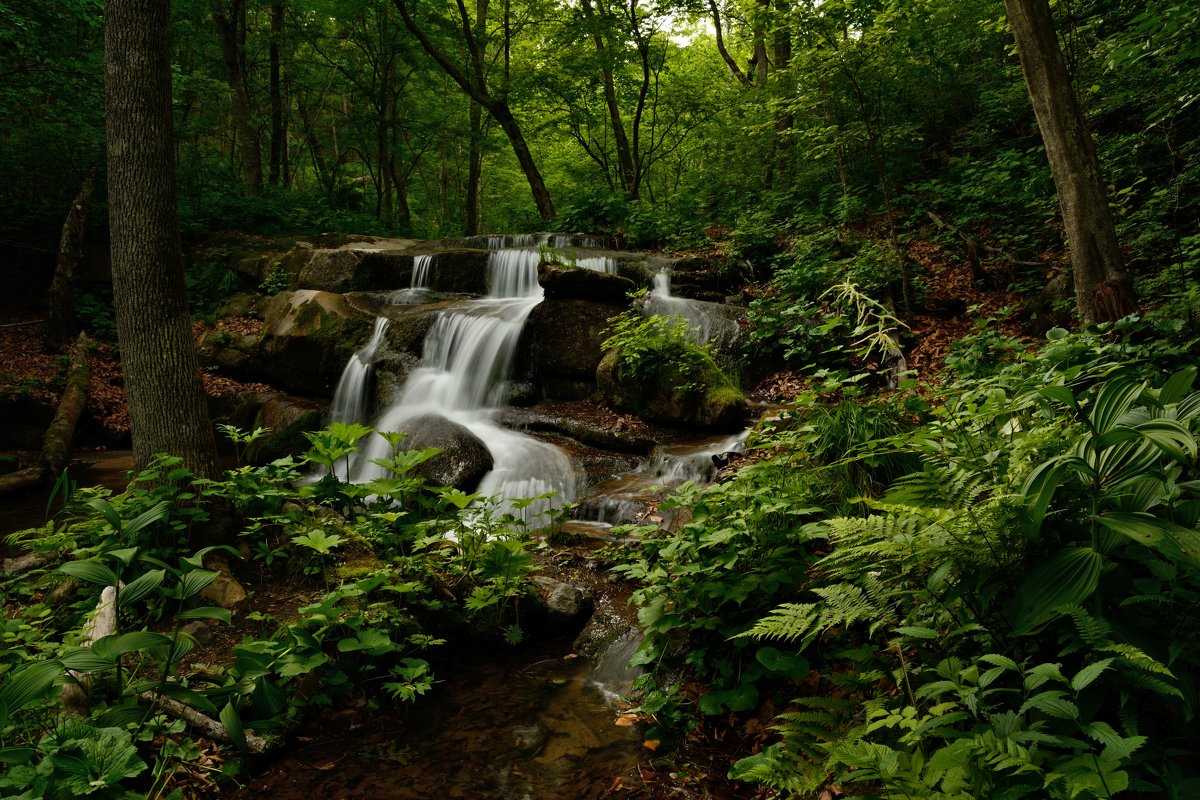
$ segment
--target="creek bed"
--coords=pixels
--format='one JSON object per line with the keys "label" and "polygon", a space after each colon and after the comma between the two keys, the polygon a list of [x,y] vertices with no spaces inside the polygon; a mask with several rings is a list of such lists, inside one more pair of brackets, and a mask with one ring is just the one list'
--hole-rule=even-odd
{"label": "creek bed", "polygon": [[641,787],[639,761],[649,757],[636,726],[617,725],[617,712],[605,699],[606,690],[594,683],[591,663],[571,652],[569,642],[551,641],[516,649],[465,653],[454,666],[439,668],[438,681],[427,697],[412,705],[381,711],[359,710],[328,716],[310,726],[294,747],[265,766],[234,798],[288,800],[469,798],[483,800],[537,800],[605,798],[617,786],[624,797],[637,796]]}

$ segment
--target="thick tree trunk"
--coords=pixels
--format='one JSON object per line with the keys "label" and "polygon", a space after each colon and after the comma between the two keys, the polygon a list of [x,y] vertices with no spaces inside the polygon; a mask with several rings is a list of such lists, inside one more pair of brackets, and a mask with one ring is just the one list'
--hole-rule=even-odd
{"label": "thick tree trunk", "polygon": [[243,181],[247,195],[253,197],[260,196],[262,191],[262,158],[259,146],[258,132],[253,122],[243,51],[238,30],[244,30],[245,0],[234,0],[227,14],[223,2],[214,2],[212,9],[213,19],[216,26],[226,74],[226,80],[232,93],[231,111],[237,137],[237,146]]}
{"label": "thick tree trunk", "polygon": [[58,257],[50,291],[48,317],[43,332],[43,344],[48,351],[57,352],[75,332],[74,301],[74,289],[75,275],[83,256],[84,229],[92,198],[96,170],[93,168],[86,177],[77,196],[71,206],[63,226]]}
{"label": "thick tree trunk", "polygon": [[144,469],[158,452],[182,457],[184,466],[204,478],[218,476],[216,449],[192,337],[179,234],[173,134],[169,3],[158,0],[107,0],[105,13],[106,119],[111,250],[116,319],[133,440],[135,469]]}
{"label": "thick tree trunk", "polygon": [[1135,310],[1136,298],[1122,257],[1095,146],[1075,96],[1055,33],[1049,0],[1005,0],[1005,5],[1061,207],[1072,264],[1078,311],[1083,320],[1090,323],[1115,320]]}

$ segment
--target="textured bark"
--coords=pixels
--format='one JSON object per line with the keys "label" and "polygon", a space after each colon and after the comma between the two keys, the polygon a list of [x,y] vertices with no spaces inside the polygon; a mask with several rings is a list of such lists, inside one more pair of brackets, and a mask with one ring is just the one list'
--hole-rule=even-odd
{"label": "textured bark", "polygon": [[1005,0],[1005,5],[1061,207],[1074,276],[1077,305],[1081,318],[1089,323],[1115,320],[1135,310],[1136,298],[1121,253],[1095,146],[1076,98],[1056,35],[1048,0]]}
{"label": "textured bark", "polygon": [[132,432],[135,468],[144,469],[158,452],[182,457],[183,465],[202,477],[218,476],[215,440],[209,419],[191,332],[179,234],[173,136],[169,4],[160,0],[107,0],[105,18],[106,112],[109,200],[114,302]]}
{"label": "textured bark", "polygon": [[84,229],[92,198],[96,170],[93,168],[86,177],[77,196],[72,204],[63,227],[56,267],[50,291],[48,316],[43,333],[43,343],[47,350],[56,351],[74,334],[75,324],[73,295],[75,275],[83,256]]}

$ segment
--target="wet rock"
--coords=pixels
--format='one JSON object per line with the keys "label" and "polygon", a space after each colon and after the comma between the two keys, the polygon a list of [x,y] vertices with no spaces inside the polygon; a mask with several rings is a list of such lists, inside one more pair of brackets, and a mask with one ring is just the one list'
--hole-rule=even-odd
{"label": "wet rock", "polygon": [[433,485],[454,487],[466,492],[474,492],[482,479],[493,467],[492,455],[482,441],[463,426],[437,415],[427,414],[406,421],[402,430],[407,436],[400,445],[406,449],[440,448],[442,452],[413,469],[413,473],[420,475]]}
{"label": "wet rock", "polygon": [[744,427],[749,411],[745,396],[706,354],[698,378],[687,379],[670,365],[651,380],[633,377],[621,363],[619,350],[607,352],[597,370],[597,386],[607,402],[614,408],[633,412],[646,421],[676,427],[735,431]]}
{"label": "wet rock", "polygon": [[309,399],[278,395],[267,399],[259,409],[250,429],[262,427],[270,431],[250,445],[246,454],[247,461],[254,464],[265,464],[286,456],[298,457],[309,449],[310,443],[303,433],[324,428],[326,405]]}
{"label": "wet rock", "polygon": [[509,408],[498,413],[497,420],[506,427],[518,430],[557,433],[593,447],[638,455],[650,455],[656,444],[656,440],[644,432],[619,424],[610,424],[607,419],[594,420],[583,417],[574,417],[540,411],[536,409],[519,409]]}
{"label": "wet rock", "polygon": [[352,309],[342,295],[312,290],[300,290],[293,292],[282,292],[271,299],[265,313],[265,325],[258,349],[262,359],[262,368],[267,377],[287,388],[305,394],[330,396],[347,360],[366,338],[371,320]]}
{"label": "wet rock", "polygon": [[628,295],[637,289],[635,282],[627,277],[582,268],[543,263],[538,268],[538,282],[543,287],[546,300],[558,300],[577,299],[622,308],[628,307],[630,301]]}
{"label": "wet rock", "polygon": [[236,612],[247,599],[247,594],[245,590],[232,574],[228,561],[220,557],[210,555],[205,564],[206,568],[218,572],[218,578],[198,594],[199,598],[212,605],[231,610]]}
{"label": "wet rock", "polygon": [[516,374],[530,377],[541,389],[545,398],[551,400],[575,400],[594,394],[596,370],[603,356],[601,345],[607,337],[606,331],[610,317],[618,310],[613,306],[581,299],[546,299],[532,310],[521,335],[516,362]]}
{"label": "wet rock", "polygon": [[593,610],[593,601],[577,587],[546,576],[534,576],[532,580],[538,589],[535,606],[530,613],[537,625],[547,630],[563,630],[581,626]]}

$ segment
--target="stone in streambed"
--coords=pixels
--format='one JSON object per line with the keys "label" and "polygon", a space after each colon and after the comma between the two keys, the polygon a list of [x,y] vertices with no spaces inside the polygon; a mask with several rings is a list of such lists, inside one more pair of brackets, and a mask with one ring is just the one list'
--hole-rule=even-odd
{"label": "stone in streambed", "polygon": [[438,415],[428,414],[405,421],[401,432],[408,434],[400,443],[401,448],[411,450],[438,448],[442,451],[413,469],[413,473],[425,478],[432,485],[453,487],[469,493],[475,490],[482,479],[493,467],[493,458],[485,444],[465,427]]}

